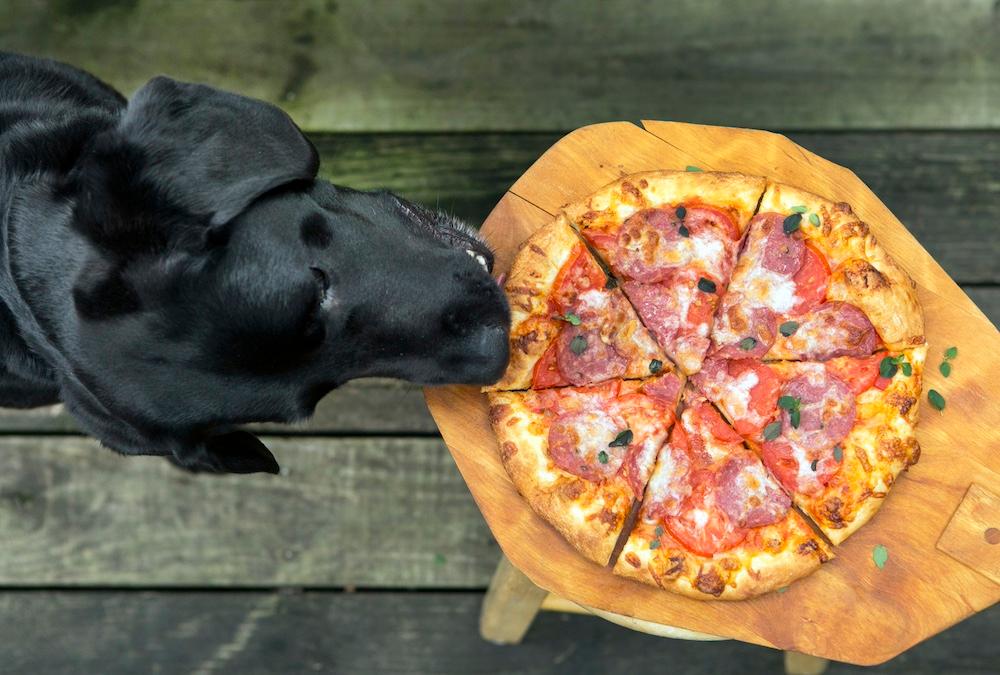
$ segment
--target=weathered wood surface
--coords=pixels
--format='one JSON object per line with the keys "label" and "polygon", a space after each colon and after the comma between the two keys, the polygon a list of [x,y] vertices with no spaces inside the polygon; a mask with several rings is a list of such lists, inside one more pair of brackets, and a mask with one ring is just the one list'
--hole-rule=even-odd
{"label": "weathered wood surface", "polygon": [[87,438],[0,437],[0,586],[239,586],[486,587],[500,554],[441,440],[431,438],[264,438],[282,466],[284,475],[210,476],[186,474],[159,458],[119,458]]}
{"label": "weathered wood surface", "polygon": [[575,0],[545,3],[442,0],[403,3],[395,0],[305,0],[298,2],[219,0],[8,0],[0,21],[0,42],[5,48],[59,58],[89,69],[129,93],[157,72],[207,82],[280,103],[306,128],[328,130],[402,130],[567,129],[598,121],[649,118],[768,128],[856,128],[997,127],[1000,123],[1000,40],[996,39],[997,8],[993,0],[808,1],[777,6],[770,0],[685,0],[671,3],[591,2],[583,10]]}
{"label": "weathered wood surface", "polygon": [[[608,675],[672,672],[694,675],[759,675],[781,673],[782,653],[733,641],[707,643],[663,639],[623,629],[595,617],[542,612],[520,646],[500,647],[481,640],[475,630],[482,593],[362,593],[310,592],[299,593],[97,592],[22,591],[0,593],[0,649],[4,672],[49,675],[159,673],[163,675],[225,673],[248,675],[295,672],[433,674]],[[879,668],[863,668],[833,662],[829,675],[939,675],[943,674],[984,675],[996,673],[996,637],[1000,632],[1000,608],[994,607],[932,638]]]}

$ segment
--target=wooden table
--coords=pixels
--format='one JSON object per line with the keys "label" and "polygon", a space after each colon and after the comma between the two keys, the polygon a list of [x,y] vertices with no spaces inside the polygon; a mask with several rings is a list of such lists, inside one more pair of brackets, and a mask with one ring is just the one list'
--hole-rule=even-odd
{"label": "wooden table", "polygon": [[[0,46],[75,62],[129,92],[159,71],[247,92],[283,105],[310,132],[323,158],[323,176],[357,188],[386,187],[479,223],[511,183],[566,130],[598,120],[660,118],[770,128],[859,174],[995,322],[1000,318],[1000,179],[1000,56],[992,1],[804,2],[780,9],[767,0],[746,1],[738,12],[722,0],[684,0],[657,8],[576,3],[413,2],[345,0],[304,2],[15,0],[0,18]],[[479,603],[500,555],[433,426],[418,388],[382,381],[352,384],[326,398],[315,421],[297,430],[269,428],[266,440],[288,472],[284,477],[191,478],[154,459],[119,459],[76,433],[71,421],[57,411],[0,411],[0,623],[0,656],[9,669],[136,672],[158,664],[167,672],[281,669],[291,663],[354,671],[372,663],[397,671],[650,669],[664,660],[720,671],[728,658],[774,665],[777,654],[732,643],[704,645],[658,641],[583,618],[544,617],[519,649],[499,650],[475,639]],[[916,649],[901,668],[934,673],[948,655],[961,652],[970,668],[993,668],[1000,614],[995,609]]]}

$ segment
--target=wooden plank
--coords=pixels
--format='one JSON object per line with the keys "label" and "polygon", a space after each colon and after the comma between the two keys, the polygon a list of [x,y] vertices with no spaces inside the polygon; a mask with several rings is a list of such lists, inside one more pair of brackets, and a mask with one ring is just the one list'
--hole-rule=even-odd
{"label": "wooden plank", "polygon": [[83,66],[129,93],[157,72],[210,83],[280,103],[306,128],[328,130],[405,130],[566,129],[601,120],[656,118],[738,126],[796,128],[996,128],[1000,123],[996,94],[1000,83],[1000,47],[994,35],[996,12],[993,0],[901,0],[786,3],[777,9],[770,0],[746,0],[735,7],[725,0],[686,0],[668,3],[537,2],[349,0],[278,3],[267,0],[213,0],[210,11],[197,0],[15,0],[0,18],[0,43],[7,49],[54,57]]}
{"label": "wooden plank", "polygon": [[937,548],[945,552],[1000,585],[1000,497],[980,485],[972,484],[948,525],[937,543]]}
{"label": "wooden plank", "polygon": [[[476,634],[476,618],[482,599],[481,592],[437,593],[236,592],[14,592],[0,593],[0,648],[6,673],[102,673],[106,675],[239,673],[245,675],[293,672],[379,673],[451,675],[517,673],[540,675],[551,673],[622,675],[668,671],[697,675],[762,675],[781,672],[782,653],[733,641],[711,643],[664,639],[624,629],[592,616],[542,612],[521,644],[515,648],[491,645]],[[834,663],[830,672],[841,674],[926,675],[957,673],[983,675],[996,672],[996,637],[1000,632],[1000,607],[994,607],[927,641],[875,670]]]}
{"label": "wooden plank", "polygon": [[0,586],[79,585],[123,586],[250,586],[485,587],[500,554],[439,439],[363,438],[325,439],[306,437],[291,439],[264,438],[283,467],[283,476],[197,476],[178,470],[159,458],[120,458],[87,438],[0,437]]}

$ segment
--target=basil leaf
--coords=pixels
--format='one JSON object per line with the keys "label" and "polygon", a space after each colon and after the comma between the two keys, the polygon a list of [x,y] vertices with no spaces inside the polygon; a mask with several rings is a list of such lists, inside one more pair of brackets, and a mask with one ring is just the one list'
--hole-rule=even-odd
{"label": "basil leaf", "polygon": [[649,549],[651,550],[655,550],[659,548],[660,547],[660,543],[659,539],[655,539],[650,542]]}
{"label": "basil leaf", "polygon": [[818,460],[813,460],[810,465],[811,471],[816,472],[818,468]]}
{"label": "basil leaf", "polygon": [[786,235],[790,235],[800,228],[802,217],[801,213],[794,213],[786,217],[783,222],[783,230]]}
{"label": "basil leaf", "polygon": [[809,221],[813,226],[819,227],[821,223],[819,216],[815,213],[811,213],[809,216]]}
{"label": "basil leaf", "polygon": [[884,545],[879,544],[874,547],[872,555],[873,560],[878,569],[883,569],[889,557],[888,550]]}
{"label": "basil leaf", "polygon": [[663,365],[661,360],[656,359],[652,359],[649,364],[649,371],[654,374],[659,372],[662,368]]}
{"label": "basil leaf", "polygon": [[775,421],[766,426],[763,431],[763,438],[768,441],[773,440],[779,436],[782,429],[781,421]]}
{"label": "basil leaf", "polygon": [[576,335],[570,342],[570,349],[574,354],[579,356],[581,354],[587,349],[587,340],[581,335]]}
{"label": "basil leaf", "polygon": [[940,393],[933,389],[928,390],[928,399],[932,407],[939,411],[943,411],[945,407],[945,399]]}
{"label": "basil leaf", "polygon": [[790,423],[793,428],[799,428],[800,422],[800,411],[797,409],[795,409],[790,412]]}
{"label": "basil leaf", "polygon": [[630,429],[626,429],[618,434],[613,441],[610,442],[608,447],[624,447],[630,445],[633,439],[633,433]]}
{"label": "basil leaf", "polygon": [[833,449],[833,457],[838,463],[842,461],[843,457],[843,449],[838,443]]}
{"label": "basil leaf", "polygon": [[946,378],[950,376],[951,370],[951,365],[948,361],[944,361],[940,363],[939,369],[942,375]]}
{"label": "basil leaf", "polygon": [[658,525],[654,530],[654,536],[659,537],[664,534],[664,529],[662,526]]}
{"label": "basil leaf", "polygon": [[567,312],[563,318],[563,320],[569,323],[574,326],[578,326],[581,324],[581,320],[579,316],[571,312]]}
{"label": "basil leaf", "polygon": [[687,238],[691,235],[687,227],[683,225],[681,225],[678,229],[678,233],[679,233],[681,237]]}
{"label": "basil leaf", "polygon": [[956,358],[958,354],[958,350],[956,346],[952,346],[945,350],[944,354],[946,359],[950,360]]}
{"label": "basil leaf", "polygon": [[799,323],[794,321],[786,321],[779,326],[779,331],[784,337],[789,337],[795,333],[799,327]]}
{"label": "basil leaf", "polygon": [[701,172],[704,170],[694,165],[690,165],[686,166],[685,171],[690,172]]}
{"label": "basil leaf", "polygon": [[908,362],[904,361],[900,366],[904,376],[909,377],[912,375],[912,365]]}
{"label": "basil leaf", "polygon": [[717,288],[716,284],[712,281],[703,277],[700,277],[697,283],[697,288],[702,291],[706,293],[715,293]]}
{"label": "basil leaf", "polygon": [[790,212],[797,213],[801,214],[807,212],[807,207],[804,205],[797,205],[790,208]]}
{"label": "basil leaf", "polygon": [[685,218],[686,214],[686,209],[683,205],[676,207],[675,213],[677,218],[681,219]]}
{"label": "basil leaf", "polygon": [[739,342],[739,347],[746,351],[750,351],[756,346],[757,342],[756,338],[750,337],[746,337]]}
{"label": "basil leaf", "polygon": [[778,397],[777,404],[779,407],[790,411],[798,409],[800,403],[798,399],[791,396],[786,395]]}
{"label": "basil leaf", "polygon": [[609,457],[606,451],[601,450],[597,455],[598,461],[602,464],[607,464]]}
{"label": "basil leaf", "polygon": [[892,357],[886,356],[880,361],[879,368],[879,372],[880,376],[889,379],[895,376],[898,368]]}

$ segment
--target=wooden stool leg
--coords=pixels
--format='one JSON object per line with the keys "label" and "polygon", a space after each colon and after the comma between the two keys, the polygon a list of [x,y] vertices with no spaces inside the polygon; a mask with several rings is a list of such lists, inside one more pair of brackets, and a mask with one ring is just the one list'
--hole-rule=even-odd
{"label": "wooden stool leg", "polygon": [[539,610],[547,592],[537,586],[511,564],[504,555],[500,560],[483,601],[480,617],[480,634],[485,640],[499,644],[517,644],[521,641]]}
{"label": "wooden stool leg", "polygon": [[786,675],[822,675],[826,670],[829,663],[827,659],[791,651],[784,651],[784,665]]}

